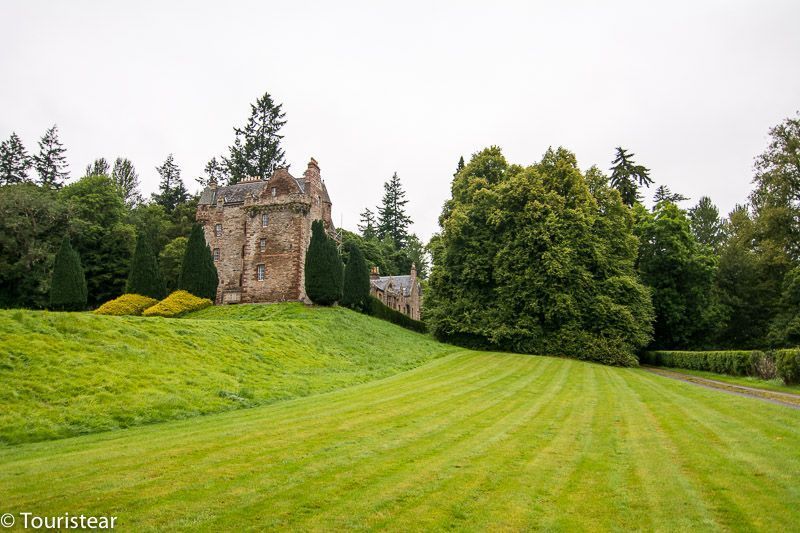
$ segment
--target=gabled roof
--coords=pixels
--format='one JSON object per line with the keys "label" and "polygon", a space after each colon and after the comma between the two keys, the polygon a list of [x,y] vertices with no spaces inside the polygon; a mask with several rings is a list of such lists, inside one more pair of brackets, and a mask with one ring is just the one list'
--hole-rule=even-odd
{"label": "gabled roof", "polygon": [[[212,205],[216,204],[218,199],[222,197],[224,205],[244,203],[245,199],[248,195],[258,196],[269,184],[269,179],[267,180],[254,180],[244,181],[231,185],[224,186],[214,189],[207,187],[202,191],[198,203],[201,205]],[[295,178],[286,172],[297,186],[300,192],[305,193],[303,180]],[[285,169],[279,169],[274,172],[285,171]]]}
{"label": "gabled roof", "polygon": [[411,275],[400,275],[398,276],[383,276],[375,279],[371,279],[371,284],[381,291],[386,291],[390,283],[394,289],[401,293],[405,296],[409,296],[411,294],[412,286]]}

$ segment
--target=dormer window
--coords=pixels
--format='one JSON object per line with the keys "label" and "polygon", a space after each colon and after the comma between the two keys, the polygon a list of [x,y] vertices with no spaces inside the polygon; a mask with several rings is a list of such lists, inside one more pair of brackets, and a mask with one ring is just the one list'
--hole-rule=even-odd
{"label": "dormer window", "polygon": [[261,218],[262,227],[266,227],[268,225],[269,221],[269,217],[268,213],[262,213]]}

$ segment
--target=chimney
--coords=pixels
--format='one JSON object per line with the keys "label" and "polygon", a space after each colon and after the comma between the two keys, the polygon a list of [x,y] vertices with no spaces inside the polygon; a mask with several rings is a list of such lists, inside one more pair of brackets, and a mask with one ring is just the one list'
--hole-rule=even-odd
{"label": "chimney", "polygon": [[379,270],[377,266],[372,266],[370,274],[370,278],[371,280],[375,280],[379,278]]}
{"label": "chimney", "polygon": [[412,286],[416,280],[417,276],[417,272],[415,263],[412,262],[410,274]]}
{"label": "chimney", "polygon": [[216,177],[211,177],[208,183],[209,188],[212,190],[216,190],[218,186],[218,183]]}
{"label": "chimney", "polygon": [[304,173],[305,192],[307,195],[318,194],[318,192],[313,192],[312,187],[318,191],[321,190],[321,180],[320,169],[316,160],[312,157],[309,162],[307,169]]}

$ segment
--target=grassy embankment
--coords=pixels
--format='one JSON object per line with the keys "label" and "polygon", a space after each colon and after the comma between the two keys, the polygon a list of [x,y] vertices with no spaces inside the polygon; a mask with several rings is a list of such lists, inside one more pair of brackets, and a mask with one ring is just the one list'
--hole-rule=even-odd
{"label": "grassy embankment", "polygon": [[116,515],[121,528],[134,531],[271,529],[326,530],[346,528],[390,529],[399,531],[508,529],[581,530],[743,530],[786,531],[800,522],[800,411],[695,386],[635,369],[610,368],[566,359],[472,352],[463,350],[402,374],[338,391],[256,408],[126,430],[0,449],[0,494],[4,494],[4,511],[34,510],[41,514],[78,513]]}
{"label": "grassy embankment", "polygon": [[384,377],[414,367],[453,350],[426,337],[373,318],[339,308],[316,309],[293,304],[209,308],[184,319],[98,316],[87,313],[56,313],[9,310],[0,310],[0,445],[52,439],[250,407],[336,389]]}

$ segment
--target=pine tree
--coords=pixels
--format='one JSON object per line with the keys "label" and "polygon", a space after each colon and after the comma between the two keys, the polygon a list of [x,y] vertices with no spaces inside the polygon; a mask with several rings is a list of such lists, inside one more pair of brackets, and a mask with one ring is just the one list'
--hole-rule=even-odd
{"label": "pine tree", "polygon": [[723,223],[720,218],[718,208],[714,205],[709,197],[703,196],[694,207],[690,208],[688,212],[692,232],[699,243],[709,246],[716,251],[723,242]]}
{"label": "pine tree", "polygon": [[672,193],[668,186],[664,185],[661,185],[656,189],[653,200],[656,205],[657,205],[663,202],[668,202],[677,204],[679,202],[688,200],[689,198],[679,193]]}
{"label": "pine tree", "polygon": [[87,302],[87,286],[79,255],[71,246],[69,239],[65,237],[58,252],[55,257],[50,290],[50,308],[56,310],[71,310],[76,311],[85,309]]}
{"label": "pine tree", "polygon": [[331,306],[342,298],[343,274],[343,269],[336,245],[326,234],[323,222],[319,220],[312,222],[312,235],[305,261],[305,288],[307,296],[317,305]]}
{"label": "pine tree", "polygon": [[361,214],[360,223],[358,228],[364,238],[369,239],[375,238],[377,234],[375,214],[367,207]]}
{"label": "pine tree", "polygon": [[212,182],[223,185],[229,182],[228,172],[224,162],[224,158],[221,158],[223,161],[218,160],[217,157],[212,157],[204,167],[205,176],[203,177],[196,178],[196,181],[203,186],[207,186]]}
{"label": "pine tree", "polygon": [[649,169],[641,165],[637,165],[633,160],[634,154],[629,154],[624,148],[616,147],[616,156],[612,164],[611,186],[619,191],[622,197],[623,203],[629,206],[633,206],[639,199],[639,187],[642,186],[648,187],[653,183],[649,176]]}
{"label": "pine tree", "polygon": [[459,172],[464,169],[465,165],[465,162],[463,156],[461,156],[458,162],[456,171],[453,176],[455,177]]}
{"label": "pine tree", "polygon": [[90,164],[86,166],[85,173],[85,177],[92,176],[97,176],[99,175],[108,176],[110,168],[108,162],[105,158],[101,157],[96,159]]}
{"label": "pine tree", "polygon": [[340,304],[358,311],[365,311],[369,302],[370,288],[370,281],[368,268],[362,252],[358,246],[351,242],[348,246],[348,261],[344,271],[343,290]]}
{"label": "pine tree", "polygon": [[206,242],[202,226],[194,225],[191,231],[183,261],[182,269],[179,281],[179,288],[187,291],[196,296],[215,300],[218,283],[218,275],[211,252]]}
{"label": "pine tree", "polygon": [[47,130],[39,142],[39,153],[33,157],[33,164],[39,176],[39,181],[40,185],[50,188],[60,188],[69,175],[67,171],[67,164],[65,155],[66,149],[63,147],[58,138],[57,126],[55,124]]}
{"label": "pine tree", "polygon": [[229,149],[230,155],[225,160],[229,176],[229,183],[234,184],[248,177],[258,177],[265,179],[271,175],[275,169],[285,165],[285,154],[279,143],[283,137],[280,133],[281,128],[286,124],[285,114],[282,110],[282,105],[275,103],[269,93],[265,93],[255,104],[251,104],[251,114],[246,125],[242,128],[233,128],[236,136],[234,143]]}
{"label": "pine tree", "polygon": [[0,185],[26,182],[30,181],[27,177],[32,164],[32,160],[28,155],[18,135],[13,131],[8,140],[4,141],[0,144]]}
{"label": "pine tree", "polygon": [[140,233],[137,238],[136,247],[131,262],[130,270],[126,288],[126,293],[147,296],[152,298],[161,299],[165,296],[165,285],[154,253],[145,235],[146,234]]}
{"label": "pine tree", "polygon": [[390,180],[384,184],[385,193],[382,201],[382,205],[378,209],[378,217],[377,236],[382,239],[387,236],[391,238],[397,248],[401,249],[405,244],[406,239],[408,235],[408,228],[411,223],[411,219],[405,213],[405,205],[409,202],[405,198],[405,192],[402,187],[396,171]]}
{"label": "pine tree", "polygon": [[188,192],[185,187],[181,178],[181,170],[175,162],[173,154],[169,154],[164,163],[155,168],[161,177],[159,187],[159,192],[152,195],[153,202],[163,206],[170,214],[179,204],[185,203],[188,199]]}
{"label": "pine tree", "polygon": [[132,207],[141,203],[143,199],[139,191],[139,177],[130,159],[118,157],[115,162],[111,174],[111,178],[118,188],[127,206]]}

